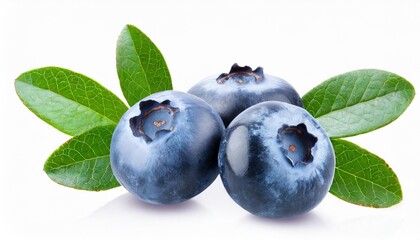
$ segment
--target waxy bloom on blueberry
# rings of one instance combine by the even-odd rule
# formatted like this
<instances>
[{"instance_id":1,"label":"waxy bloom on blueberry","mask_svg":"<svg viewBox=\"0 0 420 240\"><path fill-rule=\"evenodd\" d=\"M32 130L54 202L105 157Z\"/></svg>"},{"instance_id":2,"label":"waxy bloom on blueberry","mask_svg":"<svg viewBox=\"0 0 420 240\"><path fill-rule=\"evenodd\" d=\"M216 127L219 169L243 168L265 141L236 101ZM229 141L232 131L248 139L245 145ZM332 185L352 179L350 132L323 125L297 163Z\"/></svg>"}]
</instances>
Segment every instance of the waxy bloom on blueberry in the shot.
<instances>
[{"instance_id":1,"label":"waxy bloom on blueberry","mask_svg":"<svg viewBox=\"0 0 420 240\"><path fill-rule=\"evenodd\" d=\"M219 150L219 163L221 179L228 193L234 201L247 211L259 216L277 218L291 217L305 213L317 206L328 192L333 180L335 168L335 157L332 145L327 134L312 116L304 109L290 104L274 101L267 101L253 106L239 114L230 124L226 130L221 142Z\"/></svg>"},{"instance_id":2,"label":"waxy bloom on blueberry","mask_svg":"<svg viewBox=\"0 0 420 240\"><path fill-rule=\"evenodd\" d=\"M204 79L191 88L188 92L201 98L211 105L220 115L226 126L241 112L249 107L258 103L271 100L285 102L302 107L303 103L297 91L286 81L280 78L265 74L260 66L253 71L249 66L241 67L234 63L229 73L223 73L216 77L215 76Z\"/></svg>"},{"instance_id":3,"label":"waxy bloom on blueberry","mask_svg":"<svg viewBox=\"0 0 420 240\"><path fill-rule=\"evenodd\" d=\"M217 157L219 143L224 130L224 125L219 115L203 100L190 94L174 91L165 91L150 95L133 106L123 115L114 132L111 143L111 167L116 178L127 190L143 201L156 204L168 204L181 202L190 199L204 190L214 181L218 174Z\"/></svg>"}]
</instances>

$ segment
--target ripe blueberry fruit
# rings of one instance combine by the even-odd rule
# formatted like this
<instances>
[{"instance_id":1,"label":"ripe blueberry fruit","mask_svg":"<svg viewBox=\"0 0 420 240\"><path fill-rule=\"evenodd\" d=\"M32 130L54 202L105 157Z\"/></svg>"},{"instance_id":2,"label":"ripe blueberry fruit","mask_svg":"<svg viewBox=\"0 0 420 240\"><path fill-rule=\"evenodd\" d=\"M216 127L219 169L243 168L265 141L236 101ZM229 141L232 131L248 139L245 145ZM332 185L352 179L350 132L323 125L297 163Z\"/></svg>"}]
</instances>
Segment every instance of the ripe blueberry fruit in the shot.
<instances>
[{"instance_id":1,"label":"ripe blueberry fruit","mask_svg":"<svg viewBox=\"0 0 420 240\"><path fill-rule=\"evenodd\" d=\"M248 66L241 67L234 63L229 73L224 73L216 77L209 77L199 82L188 91L188 92L201 98L211 105L220 115L226 126L240 113L249 107L258 103L271 100L285 102L302 107L303 105L301 98L295 89L286 81L280 78L268 75L263 73L263 68L259 67L253 70Z\"/></svg>"},{"instance_id":2,"label":"ripe blueberry fruit","mask_svg":"<svg viewBox=\"0 0 420 240\"><path fill-rule=\"evenodd\" d=\"M156 204L169 204L181 202L196 196L210 185L218 175L217 154L219 143L225 128L220 117L209 105L199 98L187 93L172 91L165 91L150 95L129 109L122 117L113 134L110 152L111 167L116 178L127 190L145 202Z\"/></svg>"},{"instance_id":3,"label":"ripe blueberry fruit","mask_svg":"<svg viewBox=\"0 0 420 240\"><path fill-rule=\"evenodd\" d=\"M319 204L329 190L332 183L335 167L335 157L332 145L327 134L312 116L304 109L290 104L273 101L269 101L252 106L244 111L235 118L226 130L220 144L219 157L220 176L227 191L233 200L246 210L258 216L277 218L291 217L302 214L309 211Z\"/></svg>"}]
</instances>

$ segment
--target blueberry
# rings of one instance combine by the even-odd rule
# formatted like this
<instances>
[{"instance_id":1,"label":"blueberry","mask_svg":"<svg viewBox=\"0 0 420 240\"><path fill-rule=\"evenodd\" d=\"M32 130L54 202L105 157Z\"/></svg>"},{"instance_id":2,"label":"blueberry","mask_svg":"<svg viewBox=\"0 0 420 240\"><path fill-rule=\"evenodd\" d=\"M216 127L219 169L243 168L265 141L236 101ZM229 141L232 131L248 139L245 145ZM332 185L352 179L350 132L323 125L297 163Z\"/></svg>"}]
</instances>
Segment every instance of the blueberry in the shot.
<instances>
[{"instance_id":1,"label":"blueberry","mask_svg":"<svg viewBox=\"0 0 420 240\"><path fill-rule=\"evenodd\" d=\"M204 79L191 88L188 92L201 98L211 105L220 115L226 126L241 112L247 108L258 103L271 100L284 102L303 107L301 98L295 89L286 81L280 78L268 75L263 73L263 68L259 67L253 70L248 66L241 67L234 63L229 73L224 73L216 77L211 77Z\"/></svg>"},{"instance_id":2,"label":"blueberry","mask_svg":"<svg viewBox=\"0 0 420 240\"><path fill-rule=\"evenodd\" d=\"M129 109L122 117L113 134L110 151L111 167L116 178L127 190L145 202L156 204L169 204L182 202L195 196L204 190L214 181L218 174L217 155L220 140L224 130L224 126L220 117L206 102L191 94L174 91L165 91L150 95Z\"/></svg>"},{"instance_id":3,"label":"blueberry","mask_svg":"<svg viewBox=\"0 0 420 240\"><path fill-rule=\"evenodd\" d=\"M233 120L226 130L220 144L219 153L219 159L220 175L226 190L233 200L243 208L253 214L264 217L279 218L290 217L306 213L318 205L327 193L332 183L335 167L335 157L332 145L327 134L312 116L304 109L290 104L274 101L268 101L253 106L244 111Z\"/></svg>"}]
</instances>

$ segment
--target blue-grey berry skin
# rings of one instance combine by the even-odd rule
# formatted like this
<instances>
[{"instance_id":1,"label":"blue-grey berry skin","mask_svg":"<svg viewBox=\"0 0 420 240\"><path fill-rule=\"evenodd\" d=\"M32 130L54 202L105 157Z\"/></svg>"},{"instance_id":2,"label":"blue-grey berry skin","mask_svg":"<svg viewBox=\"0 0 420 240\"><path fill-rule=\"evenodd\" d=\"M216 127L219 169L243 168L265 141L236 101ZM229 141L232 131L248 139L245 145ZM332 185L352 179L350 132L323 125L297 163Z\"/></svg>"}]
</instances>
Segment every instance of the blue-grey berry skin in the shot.
<instances>
[{"instance_id":1,"label":"blue-grey berry skin","mask_svg":"<svg viewBox=\"0 0 420 240\"><path fill-rule=\"evenodd\" d=\"M153 94L143 99L132 107L123 115L114 132L111 143L110 156L111 166L115 176L122 186L143 201L154 204L169 204L178 203L190 199L204 190L214 181L218 174L217 155L219 143L224 130L224 125L219 115L204 101L190 94L176 91L166 91Z\"/></svg>"},{"instance_id":2,"label":"blue-grey berry skin","mask_svg":"<svg viewBox=\"0 0 420 240\"><path fill-rule=\"evenodd\" d=\"M318 205L327 193L332 183L335 167L335 157L332 145L327 134L312 116L304 109L290 104L273 101L269 101L254 105L241 113L230 123L221 141L218 156L221 179L228 193L234 201L246 210L255 215L273 218L283 218L296 216L306 213Z\"/></svg>"},{"instance_id":3,"label":"blue-grey berry skin","mask_svg":"<svg viewBox=\"0 0 420 240\"><path fill-rule=\"evenodd\" d=\"M247 66L243 67L234 64L229 73L224 73L218 76L213 76L202 80L192 87L188 92L201 98L211 105L220 115L226 126L240 113L247 108L258 103L266 101L280 101L303 107L303 104L300 96L293 86L283 79L263 73L263 69L259 67L254 70Z\"/></svg>"}]
</instances>

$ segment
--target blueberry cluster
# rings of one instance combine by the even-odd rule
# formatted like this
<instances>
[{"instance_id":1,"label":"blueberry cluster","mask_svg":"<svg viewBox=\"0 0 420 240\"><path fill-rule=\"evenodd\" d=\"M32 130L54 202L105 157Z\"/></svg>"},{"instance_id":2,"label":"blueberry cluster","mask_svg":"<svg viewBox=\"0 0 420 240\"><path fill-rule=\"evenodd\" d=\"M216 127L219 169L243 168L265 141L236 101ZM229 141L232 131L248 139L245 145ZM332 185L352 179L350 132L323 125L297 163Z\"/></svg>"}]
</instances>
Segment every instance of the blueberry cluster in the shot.
<instances>
[{"instance_id":1,"label":"blueberry cluster","mask_svg":"<svg viewBox=\"0 0 420 240\"><path fill-rule=\"evenodd\" d=\"M292 217L309 211L319 204L328 192L333 180L335 165L335 158L332 145L327 134L314 118L303 107L302 101L296 90L285 80L265 74L260 66L254 70L247 66L243 67L234 64L229 72L202 80L186 93L175 91L166 91L155 93L141 100L123 115L114 132L111 144L111 166L114 174L122 186L143 201L155 204L169 204L178 203L192 198L206 189L219 175L227 192L236 203L249 212L259 216L277 218Z\"/></svg>"}]
</instances>

